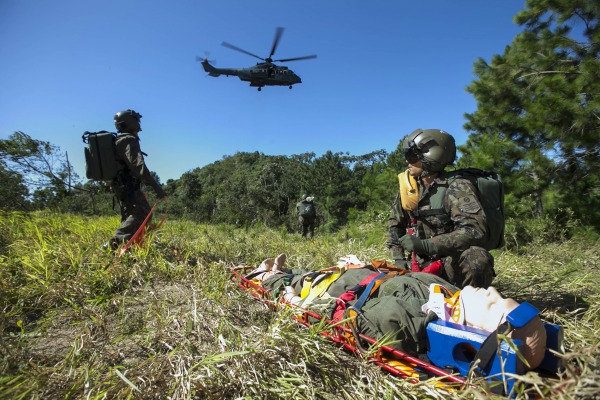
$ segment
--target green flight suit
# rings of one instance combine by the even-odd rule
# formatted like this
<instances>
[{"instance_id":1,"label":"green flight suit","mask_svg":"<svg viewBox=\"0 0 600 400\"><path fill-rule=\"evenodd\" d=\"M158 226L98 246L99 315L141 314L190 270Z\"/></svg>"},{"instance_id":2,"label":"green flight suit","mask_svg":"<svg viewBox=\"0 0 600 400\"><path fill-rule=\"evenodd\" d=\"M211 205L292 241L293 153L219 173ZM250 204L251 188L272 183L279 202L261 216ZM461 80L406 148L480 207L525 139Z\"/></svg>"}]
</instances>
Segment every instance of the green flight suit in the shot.
<instances>
[{"instance_id":1,"label":"green flight suit","mask_svg":"<svg viewBox=\"0 0 600 400\"><path fill-rule=\"evenodd\" d=\"M151 210L151 208L145 195L141 189L141 182L153 188L158 197L162 197L166 195L162 188L150 173L145 163L143 154L140 147L138 136L130 133L120 133L115 140L115 150L116 158L123 166L119 171L116 178L111 183L112 190L119 202L121 217L121 223L111 241L119 243L128 241L135 233Z\"/></svg>"},{"instance_id":2,"label":"green flight suit","mask_svg":"<svg viewBox=\"0 0 600 400\"><path fill-rule=\"evenodd\" d=\"M421 308L429 300L429 288L431 283L436 283L444 286L453 293L460 290L440 277L427 273L406 273L384 281L377 290L365 303L356 319L357 327L359 332L377 340L386 337L389 345L402 351L415 355L426 351L426 325L438 317L432 312L425 314ZM309 308L327 318L332 318L336 305L336 298L354 288L369 275L376 274L375 270L366 268L348 270L329 286L326 293L333 298L323 298L313 302ZM310 273L298 274L282 274L272 275L261 283L263 287L273 292L277 296L281 296L285 285L292 286L298 295L301 291L304 279ZM352 306L358 301L358 297L347 304Z\"/></svg>"},{"instance_id":3,"label":"green flight suit","mask_svg":"<svg viewBox=\"0 0 600 400\"><path fill-rule=\"evenodd\" d=\"M440 277L427 273L408 273L404 275L399 275L383 282L375 295L365 303L356 319L358 331L368 336L378 340L384 337L391 341L388 345L410 354L424 353L426 349L426 326L431 321L438 318L433 312L426 314L422 311L422 307L429 299L429 288L431 283L441 284L453 293L460 289L450 284Z\"/></svg>"}]
</instances>

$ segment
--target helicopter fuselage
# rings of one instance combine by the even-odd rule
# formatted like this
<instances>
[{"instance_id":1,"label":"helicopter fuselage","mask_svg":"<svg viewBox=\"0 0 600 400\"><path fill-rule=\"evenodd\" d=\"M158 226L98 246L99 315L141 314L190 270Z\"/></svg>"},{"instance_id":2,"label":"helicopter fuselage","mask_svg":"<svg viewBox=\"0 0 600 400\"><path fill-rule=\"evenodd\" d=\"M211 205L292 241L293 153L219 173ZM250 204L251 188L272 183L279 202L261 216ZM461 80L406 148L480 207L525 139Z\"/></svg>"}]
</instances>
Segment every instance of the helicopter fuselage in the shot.
<instances>
[{"instance_id":1,"label":"helicopter fuselage","mask_svg":"<svg viewBox=\"0 0 600 400\"><path fill-rule=\"evenodd\" d=\"M240 80L249 82L251 86L261 88L265 86L287 86L291 89L294 84L302 83L300 77L291 70L284 66L280 66L270 63L258 63L254 66L249 68L217 68L210 64L206 59L201 62L204 69L210 76L217 77L222 75L229 76L237 76Z\"/></svg>"},{"instance_id":2,"label":"helicopter fuselage","mask_svg":"<svg viewBox=\"0 0 600 400\"><path fill-rule=\"evenodd\" d=\"M264 58L226 42L222 42L222 46L226 47L264 61L257 64L254 67L238 69L234 68L217 68L210 64L207 58L202 60L198 59L206 72L211 76L216 77L221 75L232 76L237 76L240 80L249 82L250 86L257 87L259 92L263 86L287 86L291 89L294 84L301 83L301 78L285 66L275 65L274 62L287 62L291 61L313 59L318 56L312 55L274 60L273 57L283 32L285 28L279 27L276 30L275 36L269 56Z\"/></svg>"}]
</instances>

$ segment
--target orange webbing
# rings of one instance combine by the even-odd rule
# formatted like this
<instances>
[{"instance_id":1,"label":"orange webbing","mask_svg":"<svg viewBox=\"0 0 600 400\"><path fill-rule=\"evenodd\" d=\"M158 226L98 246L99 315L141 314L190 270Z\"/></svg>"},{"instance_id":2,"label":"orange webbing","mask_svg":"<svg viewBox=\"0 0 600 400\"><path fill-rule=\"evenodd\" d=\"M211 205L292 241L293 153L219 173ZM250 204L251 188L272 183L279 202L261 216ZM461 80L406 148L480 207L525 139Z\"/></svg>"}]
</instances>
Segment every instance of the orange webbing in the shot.
<instances>
[{"instance_id":1,"label":"orange webbing","mask_svg":"<svg viewBox=\"0 0 600 400\"><path fill-rule=\"evenodd\" d=\"M158 199L155 203L146 217L138 229L135 233L123 247L119 252L118 257L121 257L125 252L131 245L133 243L139 244L143 241L145 234L146 226L156 207L161 199ZM163 197L167 207L163 216L161 220L158 225L154 226L148 227L149 230L153 230L158 229L162 225L166 218L168 211L168 202L167 197Z\"/></svg>"}]
</instances>

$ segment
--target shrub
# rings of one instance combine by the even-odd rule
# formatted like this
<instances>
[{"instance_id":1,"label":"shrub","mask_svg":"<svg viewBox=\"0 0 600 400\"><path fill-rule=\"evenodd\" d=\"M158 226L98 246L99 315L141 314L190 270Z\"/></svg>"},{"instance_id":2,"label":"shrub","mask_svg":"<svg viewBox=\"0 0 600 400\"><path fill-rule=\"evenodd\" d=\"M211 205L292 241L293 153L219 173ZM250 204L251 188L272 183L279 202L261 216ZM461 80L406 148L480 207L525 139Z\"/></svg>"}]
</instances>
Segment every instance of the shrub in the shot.
<instances>
[{"instance_id":1,"label":"shrub","mask_svg":"<svg viewBox=\"0 0 600 400\"><path fill-rule=\"evenodd\" d=\"M580 221L573 217L573 212L569 209L564 209L553 215L547 214L540 217L525 218L510 218L506 220L505 236L506 248L510 250L522 250L530 245L538 245L544 243L558 243L570 238L581 226Z\"/></svg>"}]
</instances>

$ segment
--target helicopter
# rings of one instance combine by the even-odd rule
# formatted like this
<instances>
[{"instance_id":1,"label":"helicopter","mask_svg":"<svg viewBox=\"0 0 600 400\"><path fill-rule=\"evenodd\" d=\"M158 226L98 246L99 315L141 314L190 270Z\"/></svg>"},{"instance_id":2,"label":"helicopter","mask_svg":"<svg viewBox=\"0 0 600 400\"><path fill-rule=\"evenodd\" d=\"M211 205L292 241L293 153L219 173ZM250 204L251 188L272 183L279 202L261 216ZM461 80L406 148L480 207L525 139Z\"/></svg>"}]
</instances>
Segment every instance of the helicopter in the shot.
<instances>
[{"instance_id":1,"label":"helicopter","mask_svg":"<svg viewBox=\"0 0 600 400\"><path fill-rule=\"evenodd\" d=\"M250 68L217 68L209 63L207 58L202 59L196 58L200 62L203 68L210 76L217 77L221 75L230 76L238 76L240 80L249 82L251 87L257 87L260 92L264 86L288 86L292 90L292 85L302 83L301 78L285 66L275 65L274 62L284 62L309 59L313 59L318 56L313 55L276 60L272 59L284 30L281 26L276 29L275 36L271 51L267 58L263 58L226 42L222 42L222 46L235 50L259 59L263 61Z\"/></svg>"}]
</instances>

